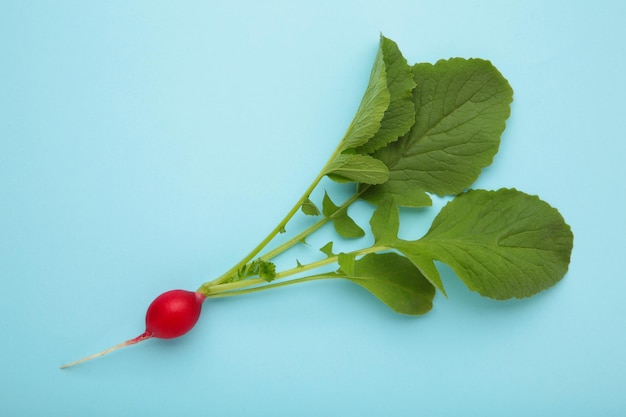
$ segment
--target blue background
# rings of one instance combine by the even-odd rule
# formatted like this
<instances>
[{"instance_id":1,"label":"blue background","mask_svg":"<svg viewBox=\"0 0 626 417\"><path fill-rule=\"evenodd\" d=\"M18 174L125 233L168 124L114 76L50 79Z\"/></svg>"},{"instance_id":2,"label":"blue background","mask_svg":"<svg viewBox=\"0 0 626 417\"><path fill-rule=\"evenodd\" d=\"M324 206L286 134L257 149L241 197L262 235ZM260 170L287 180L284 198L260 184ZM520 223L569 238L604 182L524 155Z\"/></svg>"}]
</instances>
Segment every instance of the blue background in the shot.
<instances>
[{"instance_id":1,"label":"blue background","mask_svg":"<svg viewBox=\"0 0 626 417\"><path fill-rule=\"evenodd\" d=\"M336 1L32 1L3 0L0 13L0 416L205 416L552 416L626 415L626 281L623 275L626 125L624 113L626 58L624 51L626 6L623 1L399 1L370 2ZM442 271L449 298L437 295L433 312L417 319L396 315L360 288L344 282L316 282L262 293L207 302L200 322L189 335L174 341L152 340L62 372L58 366L142 333L145 308L156 295L171 288L193 289L232 266L272 229L325 163L349 123L363 93L381 32L397 42L409 62L430 62L453 56L489 58L510 81L516 95L499 154L473 187L484 188L514 187L539 196L560 209L576 235L569 275L554 288L526 301L495 302L468 291L445 266ZM334 235L324 228L308 248L299 248L279 262L290 266L296 256L315 258L317 248ZM407 213L402 233L418 238L442 202L418 220ZM366 227L370 207L359 203L353 214ZM334 192L341 196L342 188L325 183Z\"/></svg>"}]
</instances>

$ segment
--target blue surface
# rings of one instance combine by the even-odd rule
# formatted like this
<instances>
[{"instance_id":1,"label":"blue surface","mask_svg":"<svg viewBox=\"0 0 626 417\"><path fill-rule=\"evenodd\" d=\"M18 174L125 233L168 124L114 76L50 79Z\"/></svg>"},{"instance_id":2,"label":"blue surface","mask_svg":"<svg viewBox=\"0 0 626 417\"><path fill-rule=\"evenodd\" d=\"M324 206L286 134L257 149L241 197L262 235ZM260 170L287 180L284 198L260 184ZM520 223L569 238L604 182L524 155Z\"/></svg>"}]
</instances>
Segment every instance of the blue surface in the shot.
<instances>
[{"instance_id":1,"label":"blue surface","mask_svg":"<svg viewBox=\"0 0 626 417\"><path fill-rule=\"evenodd\" d=\"M337 2L251 1L107 2L3 0L0 9L0 413L4 416L270 416L622 416L626 414L626 280L623 275L624 221L626 56L624 52L626 3L619 1L433 1ZM381 32L396 41L410 62L431 62L452 56L490 58L515 88L515 100L499 154L474 187L515 187L537 195L559 208L576 233L570 273L558 286L526 301L497 302L484 299L464 288L447 269L442 270L450 298L437 296L432 313L416 319L396 315L361 289L344 282L319 282L207 303L199 325L186 337L170 342L152 340L63 372L58 366L142 333L145 308L156 295L171 288L193 288L230 268L276 224L326 161L347 126L363 93ZM366 225L367 207L361 204L354 213ZM402 231L414 236L428 221ZM295 251L294 256L313 256L312 248ZM331 234L325 229L315 242L325 242Z\"/></svg>"}]
</instances>

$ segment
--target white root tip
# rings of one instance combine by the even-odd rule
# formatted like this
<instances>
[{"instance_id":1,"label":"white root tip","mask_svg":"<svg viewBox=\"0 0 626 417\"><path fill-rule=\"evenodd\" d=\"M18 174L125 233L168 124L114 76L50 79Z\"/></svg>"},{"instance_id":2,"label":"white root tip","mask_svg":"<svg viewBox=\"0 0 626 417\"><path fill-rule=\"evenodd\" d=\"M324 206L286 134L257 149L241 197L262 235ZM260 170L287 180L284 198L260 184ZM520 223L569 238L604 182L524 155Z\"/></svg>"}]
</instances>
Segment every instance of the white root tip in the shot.
<instances>
[{"instance_id":1,"label":"white root tip","mask_svg":"<svg viewBox=\"0 0 626 417\"><path fill-rule=\"evenodd\" d=\"M132 345L137 343L148 339L153 337L146 332L141 335L135 338L131 339L100 352L83 358L73 362L62 365L59 369L65 369L79 364L98 357L103 356L114 351L127 346Z\"/></svg>"}]
</instances>

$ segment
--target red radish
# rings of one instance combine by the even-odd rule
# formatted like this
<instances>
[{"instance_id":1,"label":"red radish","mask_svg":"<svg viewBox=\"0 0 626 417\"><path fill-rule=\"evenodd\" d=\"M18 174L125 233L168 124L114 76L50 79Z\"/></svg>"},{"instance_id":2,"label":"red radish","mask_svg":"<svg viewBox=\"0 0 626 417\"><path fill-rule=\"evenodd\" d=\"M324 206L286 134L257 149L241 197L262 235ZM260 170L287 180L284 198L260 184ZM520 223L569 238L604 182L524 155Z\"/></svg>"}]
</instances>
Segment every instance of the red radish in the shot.
<instances>
[{"instance_id":1,"label":"red radish","mask_svg":"<svg viewBox=\"0 0 626 417\"><path fill-rule=\"evenodd\" d=\"M98 353L60 367L63 369L106 354L116 350L151 338L172 339L183 335L190 331L196 323L200 315L203 301L205 300L205 296L198 292L194 292L183 290L170 290L158 296L149 306L146 315L146 328L145 332L136 337Z\"/></svg>"}]
</instances>

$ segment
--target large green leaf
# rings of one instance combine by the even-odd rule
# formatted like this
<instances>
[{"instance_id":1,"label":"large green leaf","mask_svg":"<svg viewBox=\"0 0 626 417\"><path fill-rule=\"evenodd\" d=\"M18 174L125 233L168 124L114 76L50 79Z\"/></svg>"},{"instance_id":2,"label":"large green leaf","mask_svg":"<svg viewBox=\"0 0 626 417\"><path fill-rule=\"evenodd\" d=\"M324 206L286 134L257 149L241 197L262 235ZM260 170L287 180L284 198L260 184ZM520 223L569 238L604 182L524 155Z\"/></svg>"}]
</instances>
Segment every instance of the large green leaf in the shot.
<instances>
[{"instance_id":1,"label":"large green leaf","mask_svg":"<svg viewBox=\"0 0 626 417\"><path fill-rule=\"evenodd\" d=\"M376 134L380 127L382 118L390 103L390 94L387 88L387 79L382 46L381 42L370 76L369 82L359 107L339 147L340 153L348 149L353 149L364 144Z\"/></svg>"},{"instance_id":2,"label":"large green leaf","mask_svg":"<svg viewBox=\"0 0 626 417\"><path fill-rule=\"evenodd\" d=\"M385 253L381 254L369 254L353 262L348 260L345 261L349 266L339 269L335 276L347 279L366 289L398 313L413 315L419 315L424 314L432 308L432 301L435 294L435 290L414 265L406 258L396 253Z\"/></svg>"},{"instance_id":3,"label":"large green leaf","mask_svg":"<svg viewBox=\"0 0 626 417\"><path fill-rule=\"evenodd\" d=\"M435 64L418 64L413 67L413 75L418 86L413 95L416 111L416 121L409 133L397 141L373 154L388 166L390 171L389 181L380 185L367 187L362 197L377 202L392 194L400 205L417 207L430 204L427 192L439 195L458 194L474 182L483 168L490 164L499 147L500 137L505 127L505 122L509 115L513 92L507 81L489 61L477 59L454 59L440 61Z\"/></svg>"},{"instance_id":4,"label":"large green leaf","mask_svg":"<svg viewBox=\"0 0 626 417\"><path fill-rule=\"evenodd\" d=\"M390 102L382 120L380 128L373 137L357 149L357 153L368 154L395 141L400 137L406 134L415 122L415 106L412 99L412 91L416 86L411 69L406 60L402 55L396 43L382 35L380 47L383 52L383 58L386 70L387 87L390 94Z\"/></svg>"},{"instance_id":5,"label":"large green leaf","mask_svg":"<svg viewBox=\"0 0 626 417\"><path fill-rule=\"evenodd\" d=\"M352 154L339 154L327 167L326 174L332 179L339 182L355 182L365 184L381 184L387 181L389 177L389 171L387 167L383 162L368 155Z\"/></svg>"},{"instance_id":6,"label":"large green leaf","mask_svg":"<svg viewBox=\"0 0 626 417\"><path fill-rule=\"evenodd\" d=\"M528 297L552 286L562 278L567 271L573 244L573 234L558 211L537 197L512 189L503 189L496 191L472 190L460 195L444 207L435 219L430 229L424 237L416 241L399 241L396 248L409 257L432 282L439 279L433 264L433 260L439 260L450 266L464 283L472 290L490 298L501 299Z\"/></svg>"},{"instance_id":7,"label":"large green leaf","mask_svg":"<svg viewBox=\"0 0 626 417\"><path fill-rule=\"evenodd\" d=\"M379 48L366 91L359 108L338 149L337 153L327 166L324 173L334 180L341 182L354 182L364 184L382 184L388 180L388 169L383 162L367 155L399 138L408 132L415 120L415 110L411 91L416 87L411 69L393 41L381 36Z\"/></svg>"}]
</instances>

